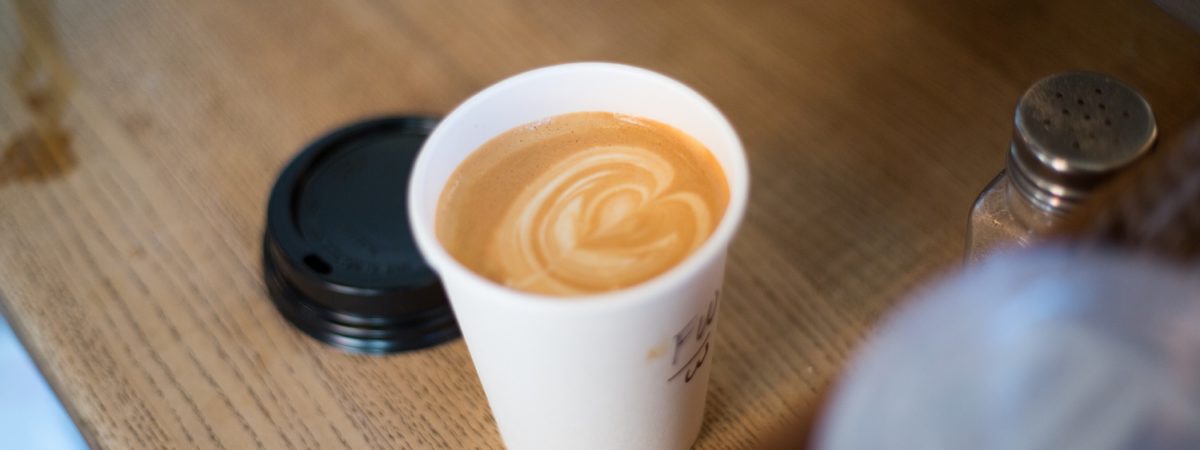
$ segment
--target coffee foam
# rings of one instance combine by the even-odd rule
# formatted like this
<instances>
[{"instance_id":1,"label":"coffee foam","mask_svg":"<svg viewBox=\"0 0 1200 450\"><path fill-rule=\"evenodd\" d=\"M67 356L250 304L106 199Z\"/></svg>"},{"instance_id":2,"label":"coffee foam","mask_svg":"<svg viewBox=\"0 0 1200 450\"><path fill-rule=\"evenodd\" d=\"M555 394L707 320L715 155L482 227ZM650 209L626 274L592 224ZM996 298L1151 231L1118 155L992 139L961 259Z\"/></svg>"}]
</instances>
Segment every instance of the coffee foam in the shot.
<instances>
[{"instance_id":1,"label":"coffee foam","mask_svg":"<svg viewBox=\"0 0 1200 450\"><path fill-rule=\"evenodd\" d=\"M698 248L717 226L728 201L728 187L720 167L705 146L674 128L652 120L609 113L589 112L557 116L515 128L485 143L463 162L451 177L439 203L436 226L439 239L455 258L481 275L517 289L555 295L574 295L614 290L643 282L673 267Z\"/></svg>"}]
</instances>

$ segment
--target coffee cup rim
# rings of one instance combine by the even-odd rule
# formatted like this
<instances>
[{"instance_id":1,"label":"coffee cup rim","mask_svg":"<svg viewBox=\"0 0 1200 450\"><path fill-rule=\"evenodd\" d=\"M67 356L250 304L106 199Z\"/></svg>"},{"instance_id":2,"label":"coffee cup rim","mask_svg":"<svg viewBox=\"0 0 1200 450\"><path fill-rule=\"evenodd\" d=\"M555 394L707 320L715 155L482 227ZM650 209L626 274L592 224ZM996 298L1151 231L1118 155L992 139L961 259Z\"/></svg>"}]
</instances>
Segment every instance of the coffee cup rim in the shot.
<instances>
[{"instance_id":1,"label":"coffee cup rim","mask_svg":"<svg viewBox=\"0 0 1200 450\"><path fill-rule=\"evenodd\" d=\"M714 259L722 257L740 227L748 204L750 184L748 163L743 145L731 123L709 100L695 90L679 81L654 71L629 65L605 62L578 62L543 67L513 75L478 92L453 109L437 126L426 141L414 165L409 183L407 204L412 230L418 247L432 269L445 279L447 272L451 271L496 296L496 300L540 309L559 308L577 311L594 308L623 307L631 302L648 301L670 293ZM704 115L719 127L720 139L734 154L728 166L718 158L729 188L729 200L718 226L699 248L670 269L643 282L617 290L569 296L551 295L521 290L498 283L475 272L450 255L436 235L433 224L437 217L424 217L425 190L428 168L434 158L427 149L436 148L470 111L512 87L565 73L563 72L598 72L616 75L640 77L647 81L657 83L700 106ZM444 181L437 189L439 198L446 185Z\"/></svg>"}]
</instances>

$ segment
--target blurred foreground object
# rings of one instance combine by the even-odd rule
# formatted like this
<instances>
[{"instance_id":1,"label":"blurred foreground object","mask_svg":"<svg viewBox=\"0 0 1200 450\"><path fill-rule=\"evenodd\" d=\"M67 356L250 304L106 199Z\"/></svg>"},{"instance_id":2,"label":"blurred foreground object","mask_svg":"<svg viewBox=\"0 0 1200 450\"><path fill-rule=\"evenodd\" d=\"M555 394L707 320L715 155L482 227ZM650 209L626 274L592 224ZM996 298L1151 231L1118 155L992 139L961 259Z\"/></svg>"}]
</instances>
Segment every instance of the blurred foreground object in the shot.
<instances>
[{"instance_id":1,"label":"blurred foreground object","mask_svg":"<svg viewBox=\"0 0 1200 450\"><path fill-rule=\"evenodd\" d=\"M998 248L1028 245L1035 237L1044 233L1086 200L1097 186L1151 151L1157 139L1156 121L1149 104L1133 87L1106 75L1088 72L1063 72L1038 80L1021 97L1016 107L1012 139L1007 156L1006 169L986 186L971 209L967 232L966 259L968 263L977 261Z\"/></svg>"},{"instance_id":2,"label":"blurred foreground object","mask_svg":"<svg viewBox=\"0 0 1200 450\"><path fill-rule=\"evenodd\" d=\"M1091 251L1040 249L1013 253L1001 253L937 285L889 319L858 356L834 391L811 444L824 450L861 449L1022 449L1200 449L1200 282L1193 272L1145 258Z\"/></svg>"},{"instance_id":3,"label":"blurred foreground object","mask_svg":"<svg viewBox=\"0 0 1200 450\"><path fill-rule=\"evenodd\" d=\"M1155 0L1155 3L1166 11L1191 27L1195 31L1200 32L1200 3L1193 0Z\"/></svg>"}]
</instances>

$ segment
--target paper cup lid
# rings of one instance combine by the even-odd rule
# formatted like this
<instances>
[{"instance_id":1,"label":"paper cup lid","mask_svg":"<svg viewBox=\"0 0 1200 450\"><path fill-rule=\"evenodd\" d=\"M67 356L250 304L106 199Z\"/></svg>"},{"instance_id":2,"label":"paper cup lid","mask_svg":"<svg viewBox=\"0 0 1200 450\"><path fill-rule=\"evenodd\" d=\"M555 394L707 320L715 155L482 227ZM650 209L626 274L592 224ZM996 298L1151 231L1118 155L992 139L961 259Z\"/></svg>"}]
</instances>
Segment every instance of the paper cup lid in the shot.
<instances>
[{"instance_id":1,"label":"paper cup lid","mask_svg":"<svg viewBox=\"0 0 1200 450\"><path fill-rule=\"evenodd\" d=\"M300 330L324 342L355 352L385 353L430 347L460 335L440 280L422 258L414 242L407 217L406 192L410 172L419 149L437 122L425 117L382 117L347 125L315 140L300 152L281 172L272 190L268 204L266 229L263 244L263 270L270 297L281 314Z\"/></svg>"}]
</instances>

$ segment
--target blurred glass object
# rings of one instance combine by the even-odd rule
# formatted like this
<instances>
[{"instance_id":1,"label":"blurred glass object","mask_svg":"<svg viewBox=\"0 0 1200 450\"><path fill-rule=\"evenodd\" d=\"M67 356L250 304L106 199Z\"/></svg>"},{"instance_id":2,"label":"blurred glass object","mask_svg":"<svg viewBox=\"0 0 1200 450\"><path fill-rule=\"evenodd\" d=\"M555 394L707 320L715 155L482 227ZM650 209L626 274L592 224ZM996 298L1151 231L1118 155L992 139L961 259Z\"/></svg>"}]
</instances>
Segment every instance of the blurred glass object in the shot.
<instances>
[{"instance_id":1,"label":"blurred glass object","mask_svg":"<svg viewBox=\"0 0 1200 450\"><path fill-rule=\"evenodd\" d=\"M1195 31L1200 32L1200 3L1193 0L1154 0L1156 4L1172 15L1185 23Z\"/></svg>"},{"instance_id":2,"label":"blurred glass object","mask_svg":"<svg viewBox=\"0 0 1200 450\"><path fill-rule=\"evenodd\" d=\"M42 377L4 319L0 315L0 448L12 449L63 450L84 450L88 448L75 426Z\"/></svg>"},{"instance_id":3,"label":"blurred glass object","mask_svg":"<svg viewBox=\"0 0 1200 450\"><path fill-rule=\"evenodd\" d=\"M817 449L1030 450L1200 449L1200 281L1195 271L1129 256L1077 250L1041 249L999 253L917 296L888 321L856 357L832 397L812 442Z\"/></svg>"},{"instance_id":4,"label":"blurred glass object","mask_svg":"<svg viewBox=\"0 0 1200 450\"><path fill-rule=\"evenodd\" d=\"M1008 152L1006 168L982 192L972 207L967 230L966 259L968 263L976 261L997 248L1027 246L1034 237L1055 225L1061 217L1085 200L1094 189L1120 170L1130 165L1152 149L1157 139L1155 118L1146 100L1132 87L1105 75L1087 72L1062 72L1038 81L1023 94L1016 107L1013 138Z\"/></svg>"}]
</instances>

